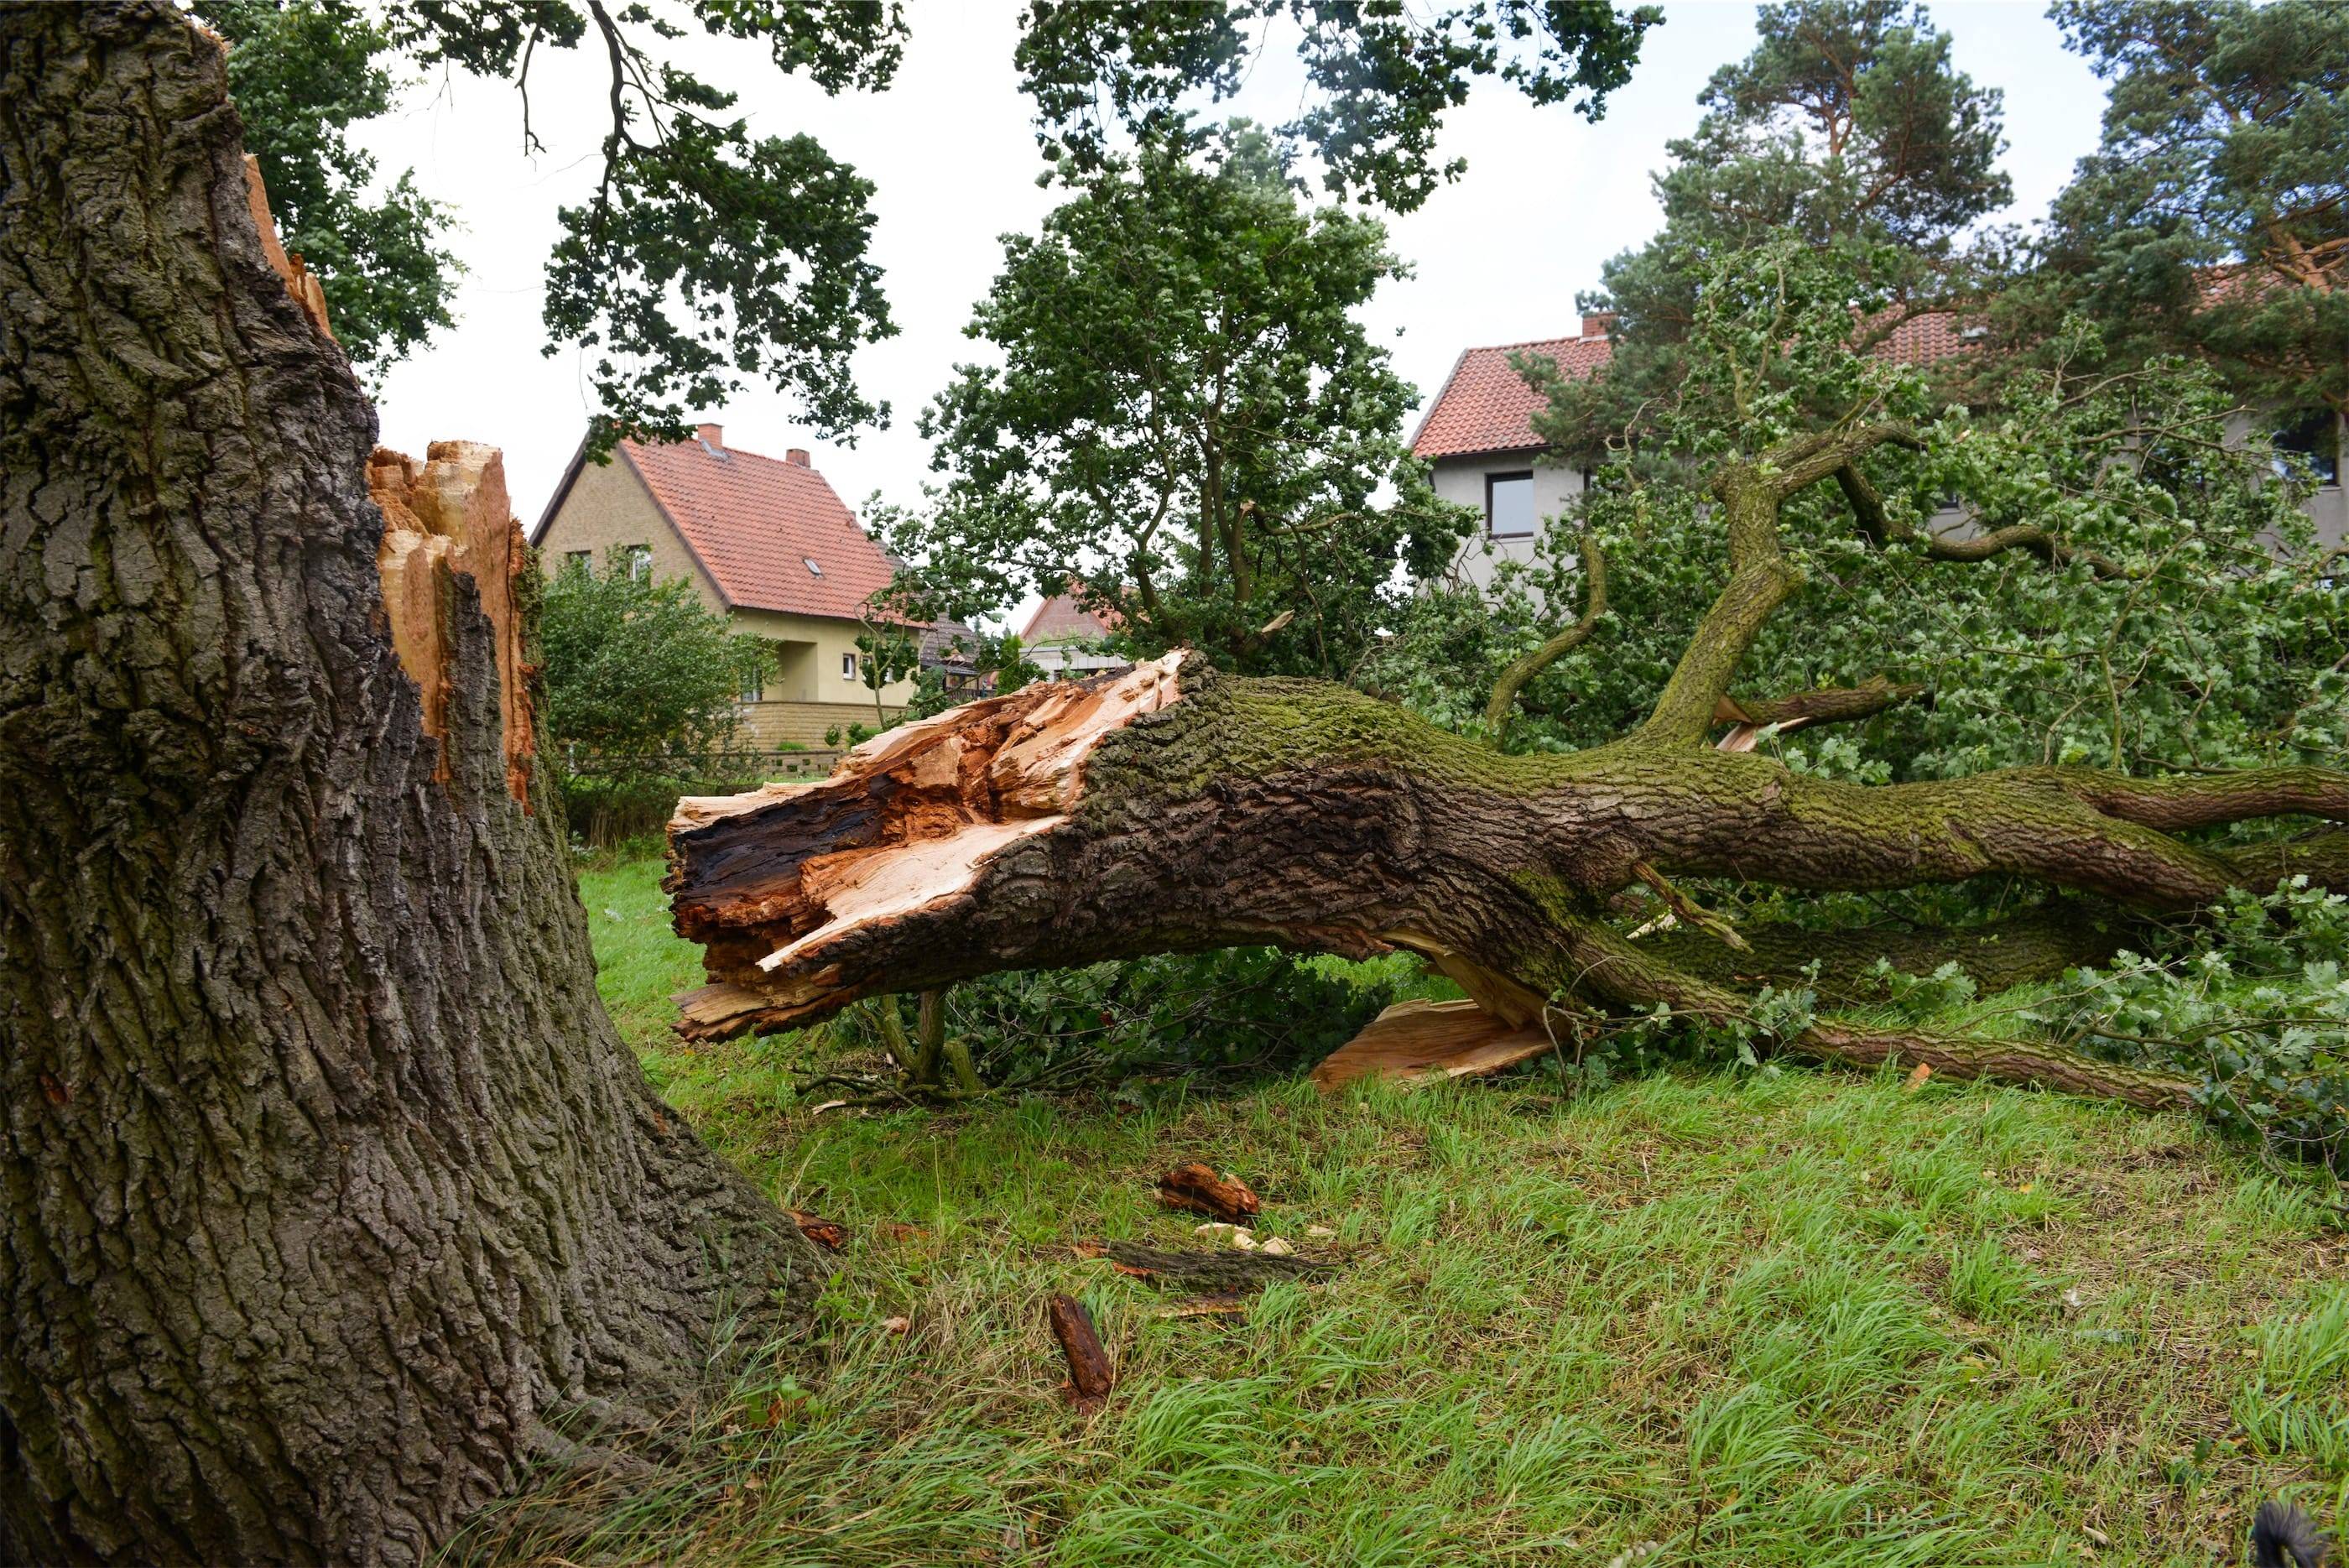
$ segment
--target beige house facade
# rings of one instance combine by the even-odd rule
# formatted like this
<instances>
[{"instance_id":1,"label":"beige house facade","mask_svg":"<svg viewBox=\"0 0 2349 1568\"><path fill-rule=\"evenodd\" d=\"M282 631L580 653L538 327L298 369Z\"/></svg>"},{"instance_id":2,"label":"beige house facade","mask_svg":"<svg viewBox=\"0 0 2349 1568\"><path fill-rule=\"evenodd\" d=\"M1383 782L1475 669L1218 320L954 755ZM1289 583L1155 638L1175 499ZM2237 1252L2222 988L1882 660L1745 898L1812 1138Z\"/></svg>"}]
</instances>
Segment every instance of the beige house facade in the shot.
<instances>
[{"instance_id":1,"label":"beige house facade","mask_svg":"<svg viewBox=\"0 0 2349 1568\"><path fill-rule=\"evenodd\" d=\"M710 423L690 441L663 448L623 441L605 465L575 457L531 535L548 575L586 565L600 572L615 562L661 580L683 578L709 607L727 615L738 632L765 639L772 656L765 676L740 694L744 740L760 748L825 745L828 732L896 718L915 692L913 680L894 681L876 693L865 684L856 638L866 629L860 614L893 573L890 560L798 448L779 460L724 447L722 427Z\"/></svg>"}]
</instances>

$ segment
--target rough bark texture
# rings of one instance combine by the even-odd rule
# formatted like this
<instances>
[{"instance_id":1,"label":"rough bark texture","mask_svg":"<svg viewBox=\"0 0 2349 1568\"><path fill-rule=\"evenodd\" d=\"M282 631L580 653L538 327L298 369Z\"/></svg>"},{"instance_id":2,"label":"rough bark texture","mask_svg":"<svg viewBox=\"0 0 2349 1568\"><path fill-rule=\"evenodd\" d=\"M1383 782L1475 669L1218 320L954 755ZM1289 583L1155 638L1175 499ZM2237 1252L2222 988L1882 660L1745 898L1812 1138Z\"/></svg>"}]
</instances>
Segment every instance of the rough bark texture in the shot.
<instances>
[{"instance_id":1,"label":"rough bark texture","mask_svg":"<svg viewBox=\"0 0 2349 1568\"><path fill-rule=\"evenodd\" d=\"M1797 775L1764 757L1702 745L1713 695L1689 706L1697 740L1674 745L1642 737L1573 755L1506 755L1361 694L1323 683L1224 677L1195 657L1178 664L1179 691L1066 752L1050 816L1016 810L990 782L1071 703L1104 701L1109 686L1040 688L969 707L872 743L833 779L699 807L672 826L672 887L679 931L704 943L712 985L688 998L680 1029L704 1038L806 1022L863 995L944 983L990 971L1268 941L1353 954L1404 947L1433 958L1494 1014L1524 1025L1550 1001L1736 1015L1737 995L1603 926L1605 901L1648 869L1818 888L1891 888L2006 872L2145 911L2189 911L2234 886L2324 863L2340 835L2230 858L2164 830L2278 814L2349 815L2349 774L2289 768L2214 780L2148 781L2072 769L2011 770L1953 782L1868 787ZM1840 1060L1929 1059L1940 1070L2106 1086L2143 1104L2183 1104L2183 1080L2127 1074L2059 1050L1825 1025L1786 1045ZM853 894L917 863L919 895L882 902Z\"/></svg>"},{"instance_id":2,"label":"rough bark texture","mask_svg":"<svg viewBox=\"0 0 2349 1568\"><path fill-rule=\"evenodd\" d=\"M752 1334L812 1273L812 1251L746 1181L661 1109L601 1010L554 810L533 814L500 676L522 680L482 603L510 591L500 554L430 576L444 679L436 737L394 648L377 564L386 525L365 484L375 421L339 350L278 283L255 227L219 44L161 4L0 10L0 1075L7 1116L0 1324L0 1556L11 1561L414 1563L562 1432L656 1417L692 1396L738 1312Z\"/></svg>"}]
</instances>

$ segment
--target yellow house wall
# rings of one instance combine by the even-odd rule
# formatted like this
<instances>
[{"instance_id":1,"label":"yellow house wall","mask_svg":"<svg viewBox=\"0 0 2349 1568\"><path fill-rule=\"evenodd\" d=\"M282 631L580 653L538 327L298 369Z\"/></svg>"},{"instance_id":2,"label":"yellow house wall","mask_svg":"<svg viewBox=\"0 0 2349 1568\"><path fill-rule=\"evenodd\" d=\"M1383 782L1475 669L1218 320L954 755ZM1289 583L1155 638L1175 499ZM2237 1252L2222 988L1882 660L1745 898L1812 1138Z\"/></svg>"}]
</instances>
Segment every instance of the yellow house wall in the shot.
<instances>
[{"instance_id":1,"label":"yellow house wall","mask_svg":"<svg viewBox=\"0 0 2349 1568\"><path fill-rule=\"evenodd\" d=\"M655 577L660 581L682 577L691 582L704 603L713 609L724 609L721 597L625 459L616 454L606 465L583 462L563 503L538 541L543 570L550 575L561 569L574 552L589 550L596 572L605 571L613 546L647 545Z\"/></svg>"},{"instance_id":2,"label":"yellow house wall","mask_svg":"<svg viewBox=\"0 0 2349 1568\"><path fill-rule=\"evenodd\" d=\"M873 694L859 680L843 678L841 657L855 653L855 639L864 628L857 621L736 607L727 612L736 632L769 639L779 656L764 684L762 701L740 705L749 739L760 747L788 742L821 746L827 729L875 722ZM604 571L613 546L647 545L657 579L686 578L707 606L723 611L727 608L714 584L668 523L635 471L617 456L606 466L584 463L539 542L543 569L550 575L562 569L572 552L590 550L596 570ZM881 700L893 719L910 700L916 686L909 680L884 688Z\"/></svg>"}]
</instances>

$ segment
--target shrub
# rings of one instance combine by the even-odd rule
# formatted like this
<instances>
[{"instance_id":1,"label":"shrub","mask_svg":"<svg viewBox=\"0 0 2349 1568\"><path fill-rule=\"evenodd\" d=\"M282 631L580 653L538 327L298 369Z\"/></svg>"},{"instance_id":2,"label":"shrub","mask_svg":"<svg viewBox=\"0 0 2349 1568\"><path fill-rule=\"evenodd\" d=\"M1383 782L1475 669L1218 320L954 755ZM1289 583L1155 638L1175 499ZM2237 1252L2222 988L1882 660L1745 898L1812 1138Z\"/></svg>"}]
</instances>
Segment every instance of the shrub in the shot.
<instances>
[{"instance_id":1,"label":"shrub","mask_svg":"<svg viewBox=\"0 0 2349 1568\"><path fill-rule=\"evenodd\" d=\"M994 1086L1061 1088L1199 1069L1293 1066L1315 1061L1343 1044L1396 997L1404 965L1351 965L1302 959L1276 949L1253 947L1194 955L1161 955L1072 970L997 974L960 984L947 992L947 1031L968 1044L982 1080ZM860 1008L842 1016L834 1036L864 1049L881 1048L878 1020ZM905 1026L914 1027L912 998L882 998L878 1005L902 1007Z\"/></svg>"}]
</instances>

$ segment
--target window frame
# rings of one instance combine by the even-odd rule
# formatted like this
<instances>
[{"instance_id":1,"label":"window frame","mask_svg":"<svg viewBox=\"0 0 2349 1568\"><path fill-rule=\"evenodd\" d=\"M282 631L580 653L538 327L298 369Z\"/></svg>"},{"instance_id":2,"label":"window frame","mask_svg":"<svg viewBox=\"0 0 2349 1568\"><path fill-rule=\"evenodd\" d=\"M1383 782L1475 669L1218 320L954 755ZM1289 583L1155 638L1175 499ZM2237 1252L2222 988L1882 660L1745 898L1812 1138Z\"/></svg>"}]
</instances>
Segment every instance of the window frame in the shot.
<instances>
[{"instance_id":1,"label":"window frame","mask_svg":"<svg viewBox=\"0 0 2349 1568\"><path fill-rule=\"evenodd\" d=\"M1485 489L1485 526L1486 537L1491 540L1533 539L1538 536L1540 531L1538 513L1533 510L1533 484L1535 470L1529 468L1522 470L1487 472L1484 474ZM1529 510L1529 524L1524 531L1502 534L1495 526L1493 503L1494 490L1496 483L1522 481L1526 483Z\"/></svg>"},{"instance_id":2,"label":"window frame","mask_svg":"<svg viewBox=\"0 0 2349 1568\"><path fill-rule=\"evenodd\" d=\"M844 680L854 681L860 679L860 656L854 652L844 652L842 656L842 677Z\"/></svg>"}]
</instances>

